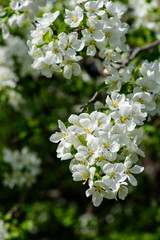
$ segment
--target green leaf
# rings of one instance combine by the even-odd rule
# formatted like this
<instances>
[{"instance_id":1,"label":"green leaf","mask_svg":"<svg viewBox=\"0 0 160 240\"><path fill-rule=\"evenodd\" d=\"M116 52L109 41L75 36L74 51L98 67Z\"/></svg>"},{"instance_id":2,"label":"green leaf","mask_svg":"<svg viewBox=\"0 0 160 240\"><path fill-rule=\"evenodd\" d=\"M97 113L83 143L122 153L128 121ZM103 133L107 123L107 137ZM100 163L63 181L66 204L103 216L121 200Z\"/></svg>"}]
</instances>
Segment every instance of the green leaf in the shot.
<instances>
[{"instance_id":1,"label":"green leaf","mask_svg":"<svg viewBox=\"0 0 160 240\"><path fill-rule=\"evenodd\" d=\"M52 31L50 30L46 32L44 36L43 34L43 40L46 44L47 43L51 42L52 38Z\"/></svg>"},{"instance_id":2,"label":"green leaf","mask_svg":"<svg viewBox=\"0 0 160 240\"><path fill-rule=\"evenodd\" d=\"M83 136L78 136L79 141L85 146L87 147L87 142Z\"/></svg>"},{"instance_id":3,"label":"green leaf","mask_svg":"<svg viewBox=\"0 0 160 240\"><path fill-rule=\"evenodd\" d=\"M70 149L70 153L73 155L74 155L78 152L77 151L74 146L73 144Z\"/></svg>"},{"instance_id":4,"label":"green leaf","mask_svg":"<svg viewBox=\"0 0 160 240\"><path fill-rule=\"evenodd\" d=\"M10 214L6 214L4 217L4 220L7 221L11 220L12 216Z\"/></svg>"},{"instance_id":5,"label":"green leaf","mask_svg":"<svg viewBox=\"0 0 160 240\"><path fill-rule=\"evenodd\" d=\"M66 127L67 128L71 126L73 126L73 124L69 122L66 122L64 123Z\"/></svg>"},{"instance_id":6,"label":"green leaf","mask_svg":"<svg viewBox=\"0 0 160 240\"><path fill-rule=\"evenodd\" d=\"M98 86L97 91L98 93L102 91L103 89L108 88L109 85L104 82Z\"/></svg>"},{"instance_id":7,"label":"green leaf","mask_svg":"<svg viewBox=\"0 0 160 240\"><path fill-rule=\"evenodd\" d=\"M63 31L64 33L68 25L64 22L63 22L58 29L58 34L62 33Z\"/></svg>"}]
</instances>

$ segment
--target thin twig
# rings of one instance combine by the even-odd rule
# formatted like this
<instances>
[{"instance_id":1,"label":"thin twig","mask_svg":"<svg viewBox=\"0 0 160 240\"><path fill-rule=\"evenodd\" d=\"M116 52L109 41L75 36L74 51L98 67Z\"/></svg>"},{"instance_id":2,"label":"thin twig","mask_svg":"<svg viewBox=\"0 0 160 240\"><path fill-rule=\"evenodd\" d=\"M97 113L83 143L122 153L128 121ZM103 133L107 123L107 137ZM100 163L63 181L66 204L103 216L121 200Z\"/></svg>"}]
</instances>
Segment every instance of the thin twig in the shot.
<instances>
[{"instance_id":1,"label":"thin twig","mask_svg":"<svg viewBox=\"0 0 160 240\"><path fill-rule=\"evenodd\" d=\"M37 27L36 24L36 20L34 23L33 21L31 22L34 27L36 28Z\"/></svg>"},{"instance_id":2,"label":"thin twig","mask_svg":"<svg viewBox=\"0 0 160 240\"><path fill-rule=\"evenodd\" d=\"M90 103L94 102L98 94L97 90L92 97L87 103L80 107L81 110L80 110L79 114L81 114Z\"/></svg>"},{"instance_id":3,"label":"thin twig","mask_svg":"<svg viewBox=\"0 0 160 240\"><path fill-rule=\"evenodd\" d=\"M129 64L135 57L141 53L141 52L146 51L156 46L160 45L160 40L159 40L152 42L152 43L140 48L137 48L133 50L129 58L124 62L122 64L118 69L119 71L122 67L123 68L128 65L129 65Z\"/></svg>"},{"instance_id":4,"label":"thin twig","mask_svg":"<svg viewBox=\"0 0 160 240\"><path fill-rule=\"evenodd\" d=\"M128 66L131 61L139 54L144 51L146 51L156 46L160 45L160 40L159 40L152 42L152 43L140 48L137 48L132 51L130 56L126 61L122 63L120 67L117 69L120 70L121 68L125 68L123 67ZM92 97L87 103L80 107L81 110L80 110L79 114L81 114L86 108L90 103L94 102L94 101L98 95L98 94L97 90Z\"/></svg>"},{"instance_id":5,"label":"thin twig","mask_svg":"<svg viewBox=\"0 0 160 240\"><path fill-rule=\"evenodd\" d=\"M28 194L24 195L16 205L11 208L13 209L10 209L7 213L7 214L12 215L17 212L20 208L21 206L24 202L26 199L27 195Z\"/></svg>"}]
</instances>

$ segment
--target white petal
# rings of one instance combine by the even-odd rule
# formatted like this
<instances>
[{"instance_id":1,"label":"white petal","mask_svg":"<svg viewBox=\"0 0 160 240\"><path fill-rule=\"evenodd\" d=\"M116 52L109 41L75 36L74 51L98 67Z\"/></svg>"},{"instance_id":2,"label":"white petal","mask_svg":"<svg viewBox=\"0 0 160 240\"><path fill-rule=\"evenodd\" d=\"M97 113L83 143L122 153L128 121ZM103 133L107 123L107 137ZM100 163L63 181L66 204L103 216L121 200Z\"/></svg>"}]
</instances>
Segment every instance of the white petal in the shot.
<instances>
[{"instance_id":1,"label":"white petal","mask_svg":"<svg viewBox=\"0 0 160 240\"><path fill-rule=\"evenodd\" d=\"M141 173L144 169L145 168L137 165L136 165L131 169L131 173L137 174Z\"/></svg>"},{"instance_id":2,"label":"white petal","mask_svg":"<svg viewBox=\"0 0 160 240\"><path fill-rule=\"evenodd\" d=\"M72 154L68 153L66 153L66 155L65 153L61 159L62 160L67 160L73 158Z\"/></svg>"},{"instance_id":3,"label":"white petal","mask_svg":"<svg viewBox=\"0 0 160 240\"><path fill-rule=\"evenodd\" d=\"M105 197L107 199L111 199L115 198L115 194L111 191L110 190L108 191L103 192L103 197Z\"/></svg>"},{"instance_id":4,"label":"white petal","mask_svg":"<svg viewBox=\"0 0 160 240\"><path fill-rule=\"evenodd\" d=\"M104 36L103 32L99 31L95 31L92 35L95 41L100 42L102 42L105 38L105 34Z\"/></svg>"},{"instance_id":5,"label":"white petal","mask_svg":"<svg viewBox=\"0 0 160 240\"><path fill-rule=\"evenodd\" d=\"M128 179L130 183L134 186L138 185L137 184L137 181L135 177L131 174L128 174Z\"/></svg>"},{"instance_id":6,"label":"white petal","mask_svg":"<svg viewBox=\"0 0 160 240\"><path fill-rule=\"evenodd\" d=\"M69 65L65 65L64 68L63 76L68 79L70 79L72 75L72 67Z\"/></svg>"},{"instance_id":7,"label":"white petal","mask_svg":"<svg viewBox=\"0 0 160 240\"><path fill-rule=\"evenodd\" d=\"M119 198L123 200L125 199L125 198L128 194L128 188L125 186L121 186L121 190L119 190L118 195Z\"/></svg>"},{"instance_id":8,"label":"white petal","mask_svg":"<svg viewBox=\"0 0 160 240\"><path fill-rule=\"evenodd\" d=\"M61 140L62 133L57 132L54 134L52 134L49 140L52 142L57 143Z\"/></svg>"},{"instance_id":9,"label":"white petal","mask_svg":"<svg viewBox=\"0 0 160 240\"><path fill-rule=\"evenodd\" d=\"M93 188L89 188L86 192L86 197L88 197L94 193L95 191L95 189Z\"/></svg>"},{"instance_id":10,"label":"white petal","mask_svg":"<svg viewBox=\"0 0 160 240\"><path fill-rule=\"evenodd\" d=\"M98 207L101 203L103 201L103 197L102 194L98 193L100 192L95 191L92 196L92 201L94 205L94 206Z\"/></svg>"},{"instance_id":11,"label":"white petal","mask_svg":"<svg viewBox=\"0 0 160 240\"><path fill-rule=\"evenodd\" d=\"M96 53L96 48L92 45L91 45L87 47L87 55L92 56L94 56Z\"/></svg>"},{"instance_id":12,"label":"white petal","mask_svg":"<svg viewBox=\"0 0 160 240\"><path fill-rule=\"evenodd\" d=\"M73 73L75 76L79 76L81 73L81 68L79 64L75 63L73 65Z\"/></svg>"},{"instance_id":13,"label":"white petal","mask_svg":"<svg viewBox=\"0 0 160 240\"><path fill-rule=\"evenodd\" d=\"M62 133L66 133L66 128L64 124L61 120L58 120L58 125Z\"/></svg>"}]
</instances>

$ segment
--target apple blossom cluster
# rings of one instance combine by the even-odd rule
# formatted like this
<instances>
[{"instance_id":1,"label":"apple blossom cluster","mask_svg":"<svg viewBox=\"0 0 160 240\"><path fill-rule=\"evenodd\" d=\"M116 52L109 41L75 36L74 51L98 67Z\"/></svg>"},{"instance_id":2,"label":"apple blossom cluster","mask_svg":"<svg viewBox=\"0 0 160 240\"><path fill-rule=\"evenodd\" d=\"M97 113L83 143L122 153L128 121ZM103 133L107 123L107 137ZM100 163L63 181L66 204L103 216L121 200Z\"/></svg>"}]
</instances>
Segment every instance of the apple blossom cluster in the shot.
<instances>
[{"instance_id":1,"label":"apple blossom cluster","mask_svg":"<svg viewBox=\"0 0 160 240\"><path fill-rule=\"evenodd\" d=\"M40 173L41 172L40 167L41 161L37 156L35 153L29 151L29 149L25 147L21 151L21 152L17 150L16 151L12 151L9 149L5 148L4 151L3 157L3 161L6 165L8 168L8 173L7 170L4 174L3 179L3 184L8 187L10 188L14 188L15 186L24 187L24 186L29 187L35 183L37 177Z\"/></svg>"},{"instance_id":2,"label":"apple blossom cluster","mask_svg":"<svg viewBox=\"0 0 160 240\"><path fill-rule=\"evenodd\" d=\"M17 36L16 37L11 35L7 38L5 42L5 46L1 46L0 49L0 53L1 57L0 62L0 89L4 89L5 87L14 88L15 88L19 79L19 78L15 72L17 64L17 63L22 66L19 73L20 77L23 77L27 75L31 75L33 78L37 78L39 74L38 72L35 72L31 66L31 58L28 54L28 50L24 40Z\"/></svg>"},{"instance_id":3,"label":"apple blossom cluster","mask_svg":"<svg viewBox=\"0 0 160 240\"><path fill-rule=\"evenodd\" d=\"M35 20L35 16L39 13L39 6L45 6L46 2L46 0L12 0L10 4L11 9L15 11L15 13L9 20L11 26L14 25L19 25L17 26L22 27L26 19L30 19L28 20L33 21Z\"/></svg>"},{"instance_id":4,"label":"apple blossom cluster","mask_svg":"<svg viewBox=\"0 0 160 240\"><path fill-rule=\"evenodd\" d=\"M160 116L160 62L157 60L154 61L149 63L148 61L143 62L141 67L139 70L141 77L138 78L135 83L135 86L132 93L128 95L128 98L135 102L136 101L140 103L141 103L141 105L142 111L152 115L159 114Z\"/></svg>"},{"instance_id":5,"label":"apple blossom cluster","mask_svg":"<svg viewBox=\"0 0 160 240\"><path fill-rule=\"evenodd\" d=\"M10 34L9 27L11 28L15 28L16 26L21 27L22 27L25 21L28 20L32 22L33 21L35 21L36 15L40 12L39 9L40 6L45 6L46 4L46 0L11 0L10 3L10 9L8 8L4 9L1 9L0 17L2 17L0 20L0 26L2 29L2 35L4 39L7 39L8 38ZM9 14L10 15L6 14L9 9Z\"/></svg>"},{"instance_id":6,"label":"apple blossom cluster","mask_svg":"<svg viewBox=\"0 0 160 240\"><path fill-rule=\"evenodd\" d=\"M13 88L15 87L19 79L18 78L14 71L13 64L14 66L14 62L12 58L9 50L7 46L1 46L0 49L0 56L1 54L0 63L0 89L4 89L2 88L7 87Z\"/></svg>"},{"instance_id":7,"label":"apple blossom cluster","mask_svg":"<svg viewBox=\"0 0 160 240\"><path fill-rule=\"evenodd\" d=\"M98 229L97 231L98 227L97 228L98 224L98 220L96 216L96 215L93 214L89 212L85 212L87 213L82 214L79 219L80 227L80 232L82 235L86 235L90 237L91 238L95 238L98 234Z\"/></svg>"},{"instance_id":8,"label":"apple blossom cluster","mask_svg":"<svg viewBox=\"0 0 160 240\"><path fill-rule=\"evenodd\" d=\"M114 198L125 199L128 193L128 183L136 187L137 181L134 175L142 172L144 168L136 164L138 160L138 156L145 157L144 152L138 147L143 139L143 132L141 128L148 115L159 113L160 107L160 64L157 60L150 63L145 61L139 70L141 76L133 82L132 66L119 71L114 68L110 68L108 72L109 76L105 79L108 86L105 104L98 102L94 105L98 111L94 111L90 114L86 113L82 113L79 115L72 115L69 117L67 127L59 120L59 127L61 132L57 132L50 137L50 141L56 143L60 142L57 149L57 157L63 160L71 159L70 165L70 169L72 173L73 180L78 181L88 182L89 187L86 193L87 197L91 195L94 206L99 206L104 198L110 199ZM125 83L129 83L132 87L132 91L126 95L119 93ZM118 83L114 84L115 78Z\"/></svg>"},{"instance_id":9,"label":"apple blossom cluster","mask_svg":"<svg viewBox=\"0 0 160 240\"><path fill-rule=\"evenodd\" d=\"M86 192L87 197L91 195L94 206L99 206L104 198L110 199L117 198L124 199L128 193L128 180L131 185L136 186L137 182L133 174L138 174L142 172L144 168L134 164L137 162L139 155L144 157L144 152L137 147L142 142L143 131L140 129L135 129L136 125L142 125L146 117L146 113L142 113L141 110L140 103L136 102L134 103L125 98L126 95L113 92L110 98L106 98L106 107L110 110L109 114L97 111L92 112L91 114L83 113L79 115L71 115L68 120L70 125L67 129L64 124L59 120L59 127L62 132L53 134L49 140L56 143L60 142L57 149L57 157L63 160L72 159L70 163L70 168L74 181L83 181L83 185L88 181L89 188Z\"/></svg>"},{"instance_id":10,"label":"apple blossom cluster","mask_svg":"<svg viewBox=\"0 0 160 240\"><path fill-rule=\"evenodd\" d=\"M7 231L4 226L4 221L2 220L0 220L0 240L5 240L8 234L7 235Z\"/></svg>"},{"instance_id":11,"label":"apple blossom cluster","mask_svg":"<svg viewBox=\"0 0 160 240\"><path fill-rule=\"evenodd\" d=\"M149 29L153 31L155 31L157 37L160 39L160 30L159 32L160 26L160 21L158 15L159 17L160 9L159 0L145 1L147 0L129 0L129 6L132 10L131 14L132 14L135 19L134 23L132 27L135 29L139 28L141 26L147 27Z\"/></svg>"},{"instance_id":12,"label":"apple blossom cluster","mask_svg":"<svg viewBox=\"0 0 160 240\"><path fill-rule=\"evenodd\" d=\"M6 97L7 95L8 104L16 110L20 110L20 106L25 103L24 99L23 99L22 95L13 89L6 89L5 92Z\"/></svg>"},{"instance_id":13,"label":"apple blossom cluster","mask_svg":"<svg viewBox=\"0 0 160 240\"><path fill-rule=\"evenodd\" d=\"M7 86L8 87L14 88L15 87L18 80L18 78L14 72L9 68L4 66L0 66L0 89L2 89Z\"/></svg>"},{"instance_id":14,"label":"apple blossom cluster","mask_svg":"<svg viewBox=\"0 0 160 240\"><path fill-rule=\"evenodd\" d=\"M125 40L125 35L128 29L127 23L122 23L121 18L123 12L118 8L111 1L105 0L90 1L86 0L87 1L76 1L76 6L74 10L65 9L64 22L62 26L57 26L57 23L60 12L58 11L51 13L45 13L42 18L36 18L36 29L31 32L31 40L28 41L29 51L30 56L34 59L32 66L33 68L41 71L42 75L51 78L54 72L62 72L65 78L70 79L72 75L78 76L81 72L81 68L78 62L83 59L83 55L92 56L97 56L103 59L103 63L105 66L111 64L111 62L116 62L121 60L121 52L126 51ZM57 27L59 28L57 32Z\"/></svg>"},{"instance_id":15,"label":"apple blossom cluster","mask_svg":"<svg viewBox=\"0 0 160 240\"><path fill-rule=\"evenodd\" d=\"M28 54L28 48L26 44L25 40L24 40L18 36L14 36L10 35L6 41L6 46L8 49L9 54L11 59L14 59L14 65L18 64L21 65L20 72L19 71L20 77L23 77L29 75L33 77L33 78L37 78L39 76L39 72L33 70L33 69L31 66L32 60L30 56Z\"/></svg>"}]
</instances>

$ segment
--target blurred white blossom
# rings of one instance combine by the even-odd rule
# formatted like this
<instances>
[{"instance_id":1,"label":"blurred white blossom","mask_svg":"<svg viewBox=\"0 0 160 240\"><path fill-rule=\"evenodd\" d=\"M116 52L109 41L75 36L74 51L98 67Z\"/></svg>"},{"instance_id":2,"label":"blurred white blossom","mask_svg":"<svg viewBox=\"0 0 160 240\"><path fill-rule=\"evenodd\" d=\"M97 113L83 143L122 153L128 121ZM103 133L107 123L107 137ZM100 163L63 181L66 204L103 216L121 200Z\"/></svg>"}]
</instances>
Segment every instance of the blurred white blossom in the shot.
<instances>
[{"instance_id":1,"label":"blurred white blossom","mask_svg":"<svg viewBox=\"0 0 160 240\"><path fill-rule=\"evenodd\" d=\"M21 152L17 150L13 151L7 148L4 149L3 160L3 162L7 164L8 168L8 172L5 172L3 178L3 184L10 188L14 188L12 187L17 186L21 187L25 186L29 187L35 183L37 177L40 173L41 172L40 167L41 161L37 156L35 153L29 151L29 149L25 147L21 151Z\"/></svg>"}]
</instances>

